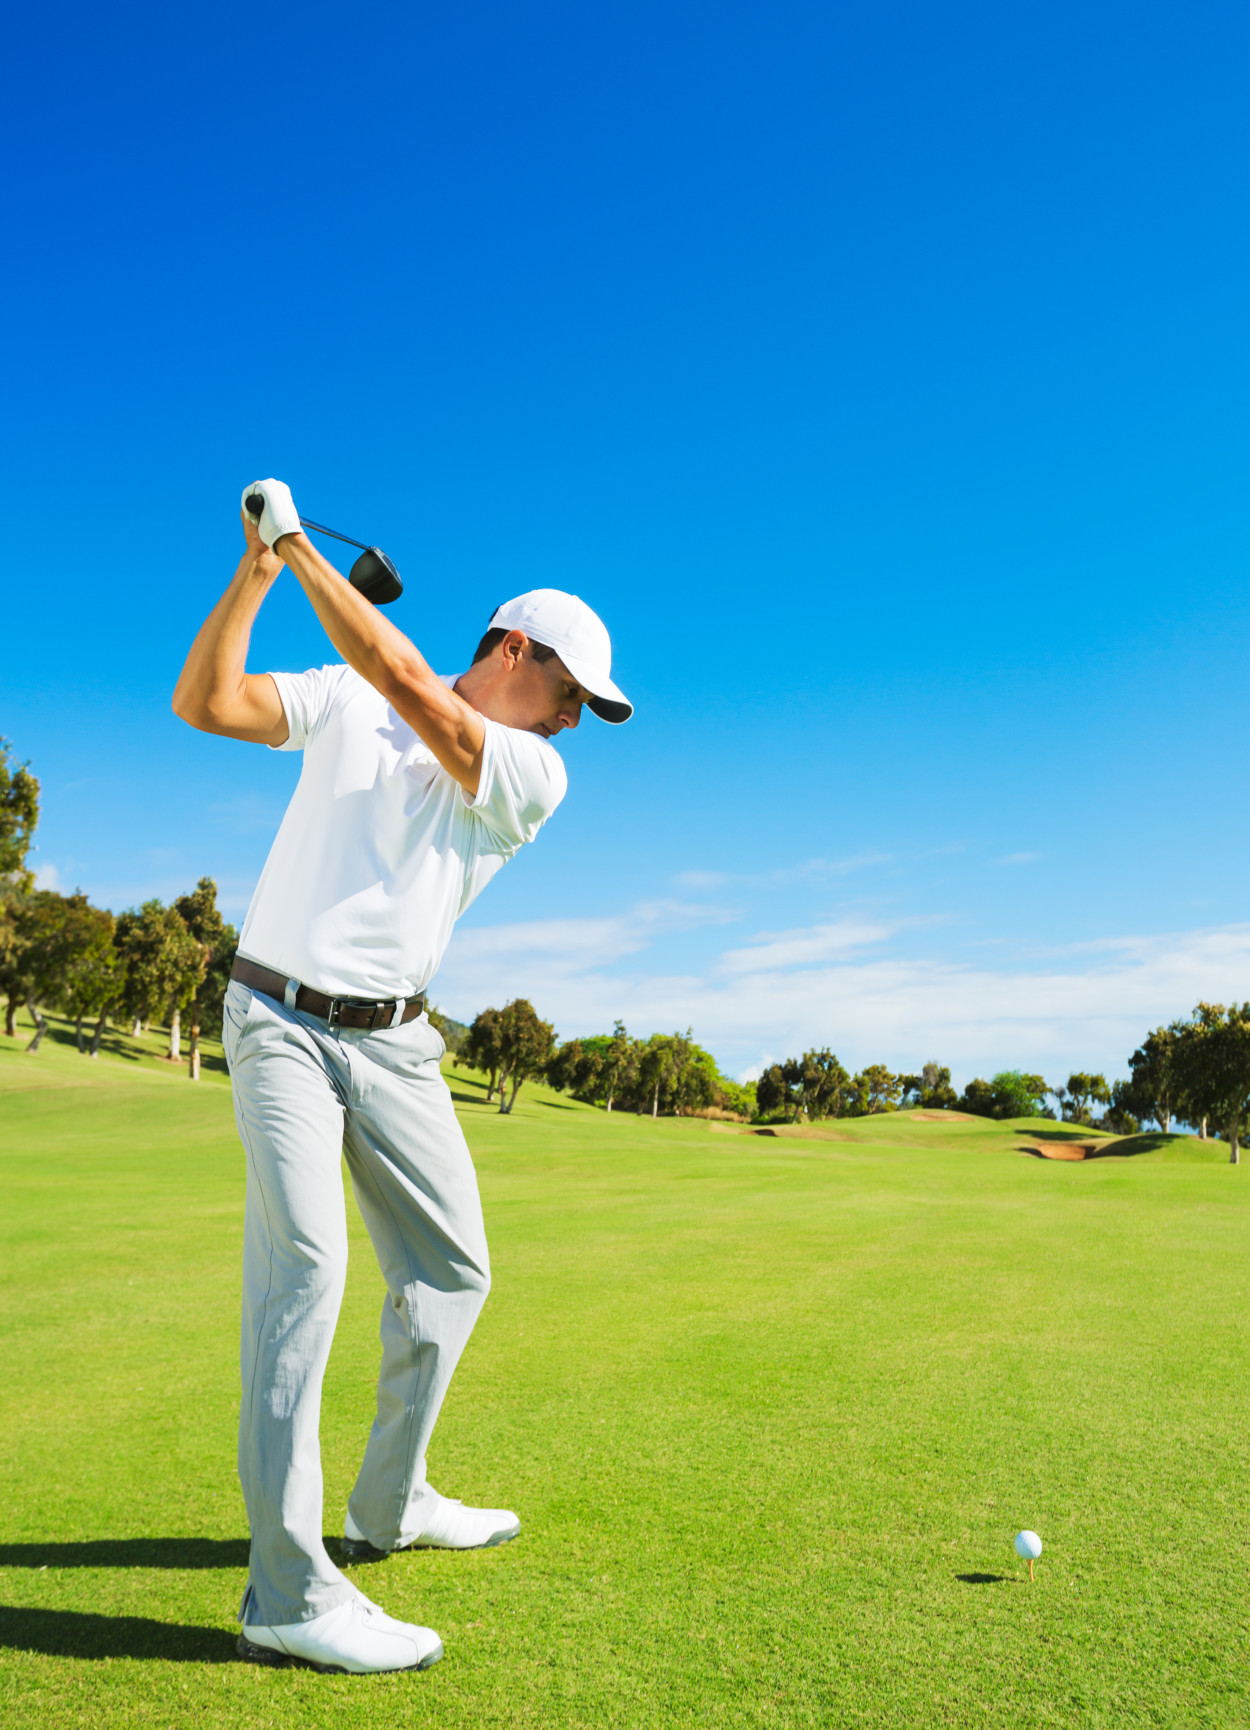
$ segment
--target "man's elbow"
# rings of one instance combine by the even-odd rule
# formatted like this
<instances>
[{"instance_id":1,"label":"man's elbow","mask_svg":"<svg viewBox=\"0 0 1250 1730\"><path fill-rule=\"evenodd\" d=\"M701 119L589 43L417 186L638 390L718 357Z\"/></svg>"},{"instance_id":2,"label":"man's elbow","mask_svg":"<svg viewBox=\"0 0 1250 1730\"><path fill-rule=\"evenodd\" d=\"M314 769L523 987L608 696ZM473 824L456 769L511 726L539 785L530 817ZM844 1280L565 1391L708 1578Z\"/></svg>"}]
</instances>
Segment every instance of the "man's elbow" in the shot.
<instances>
[{"instance_id":1,"label":"man's elbow","mask_svg":"<svg viewBox=\"0 0 1250 1730\"><path fill-rule=\"evenodd\" d=\"M179 684L171 697L171 708L177 717L195 729L208 732L220 732L223 728L223 717L216 715L211 701Z\"/></svg>"},{"instance_id":2,"label":"man's elbow","mask_svg":"<svg viewBox=\"0 0 1250 1730\"><path fill-rule=\"evenodd\" d=\"M171 700L171 708L176 717L193 726L197 726L197 709L188 692L184 690L181 683L174 690Z\"/></svg>"}]
</instances>

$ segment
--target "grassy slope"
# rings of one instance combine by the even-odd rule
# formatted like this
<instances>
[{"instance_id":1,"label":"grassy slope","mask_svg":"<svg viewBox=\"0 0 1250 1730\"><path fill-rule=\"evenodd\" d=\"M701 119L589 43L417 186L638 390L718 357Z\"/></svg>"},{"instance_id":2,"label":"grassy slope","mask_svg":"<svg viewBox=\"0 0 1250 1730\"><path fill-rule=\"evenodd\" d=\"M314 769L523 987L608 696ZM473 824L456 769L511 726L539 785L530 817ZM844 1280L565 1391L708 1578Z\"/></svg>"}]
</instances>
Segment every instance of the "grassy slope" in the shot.
<instances>
[{"instance_id":1,"label":"grassy slope","mask_svg":"<svg viewBox=\"0 0 1250 1730\"><path fill-rule=\"evenodd\" d=\"M518 1543L481 1555L408 1554L356 1573L387 1609L439 1627L449 1656L425 1677L344 1678L259 1670L233 1662L231 1618L245 1575L245 1525L233 1469L242 1180L226 1088L214 1072L197 1088L153 1056L86 1059L55 1043L33 1058L0 1047L3 1441L0 1553L0 1721L7 1725L406 1726L969 1724L1240 1724L1247 1720L1247 1186L1216 1149L1176 1140L1131 1159L1060 1165L1019 1157L1023 1126L891 1118L837 1126L838 1140L602 1115L528 1085L511 1120L485 1108L476 1082L452 1073L486 1199L497 1282L436 1434L431 1476L447 1492L520 1510L526 1527ZM336 1532L370 1418L381 1285L353 1210L353 1267L322 1414L328 1531ZM1047 1541L1031 1588L1009 1541L1027 1523Z\"/></svg>"}]
</instances>

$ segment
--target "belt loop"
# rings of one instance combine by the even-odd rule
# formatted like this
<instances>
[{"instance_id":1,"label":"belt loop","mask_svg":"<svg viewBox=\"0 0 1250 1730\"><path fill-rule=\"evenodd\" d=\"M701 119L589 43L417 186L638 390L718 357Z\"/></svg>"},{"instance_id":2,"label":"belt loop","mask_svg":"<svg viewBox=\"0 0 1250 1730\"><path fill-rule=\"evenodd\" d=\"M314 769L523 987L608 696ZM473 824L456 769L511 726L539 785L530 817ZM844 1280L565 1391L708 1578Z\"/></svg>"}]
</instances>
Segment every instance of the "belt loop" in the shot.
<instances>
[{"instance_id":1,"label":"belt loop","mask_svg":"<svg viewBox=\"0 0 1250 1730\"><path fill-rule=\"evenodd\" d=\"M407 999L402 997L396 1000L396 1006L394 1014L388 1026L392 1028L400 1026L407 1004Z\"/></svg>"},{"instance_id":2,"label":"belt loop","mask_svg":"<svg viewBox=\"0 0 1250 1730\"><path fill-rule=\"evenodd\" d=\"M300 982L294 978L287 978L283 1000L284 1007L290 1012L295 1012L297 995L300 988Z\"/></svg>"}]
</instances>

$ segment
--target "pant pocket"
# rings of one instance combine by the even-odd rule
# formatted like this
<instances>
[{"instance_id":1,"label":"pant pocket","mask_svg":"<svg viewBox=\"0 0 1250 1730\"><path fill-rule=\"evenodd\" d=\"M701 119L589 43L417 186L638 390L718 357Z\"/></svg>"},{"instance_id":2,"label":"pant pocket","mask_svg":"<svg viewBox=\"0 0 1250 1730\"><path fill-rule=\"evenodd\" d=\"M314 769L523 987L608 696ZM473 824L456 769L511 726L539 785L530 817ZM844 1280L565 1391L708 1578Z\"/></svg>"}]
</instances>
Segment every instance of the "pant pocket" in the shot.
<instances>
[{"instance_id":1,"label":"pant pocket","mask_svg":"<svg viewBox=\"0 0 1250 1730\"><path fill-rule=\"evenodd\" d=\"M253 1007L254 995L251 989L236 980L229 983L223 1003L223 1017L222 1042L228 1065L232 1067L238 1040L246 1025Z\"/></svg>"}]
</instances>

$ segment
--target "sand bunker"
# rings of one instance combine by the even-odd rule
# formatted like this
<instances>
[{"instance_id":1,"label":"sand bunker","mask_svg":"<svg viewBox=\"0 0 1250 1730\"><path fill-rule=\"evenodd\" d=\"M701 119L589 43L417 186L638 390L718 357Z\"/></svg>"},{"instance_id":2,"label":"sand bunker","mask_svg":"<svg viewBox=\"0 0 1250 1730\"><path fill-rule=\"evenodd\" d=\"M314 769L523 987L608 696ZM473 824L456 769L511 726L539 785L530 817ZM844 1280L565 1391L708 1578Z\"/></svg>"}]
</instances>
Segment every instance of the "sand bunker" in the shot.
<instances>
[{"instance_id":1,"label":"sand bunker","mask_svg":"<svg viewBox=\"0 0 1250 1730\"><path fill-rule=\"evenodd\" d=\"M1086 1143L1067 1141L1058 1142L1038 1141L1021 1150L1029 1156L1055 1160L1077 1161L1104 1156L1113 1152L1116 1146L1115 1141L1101 1141Z\"/></svg>"}]
</instances>

